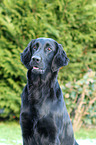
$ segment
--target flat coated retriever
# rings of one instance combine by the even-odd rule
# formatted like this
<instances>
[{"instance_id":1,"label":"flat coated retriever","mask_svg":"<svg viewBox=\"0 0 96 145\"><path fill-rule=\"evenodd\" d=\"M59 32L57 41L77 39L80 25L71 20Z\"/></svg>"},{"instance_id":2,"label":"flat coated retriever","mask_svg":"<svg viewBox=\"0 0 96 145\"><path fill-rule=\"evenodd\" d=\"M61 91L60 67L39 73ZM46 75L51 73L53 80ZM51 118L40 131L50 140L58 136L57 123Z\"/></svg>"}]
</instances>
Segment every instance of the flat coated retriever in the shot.
<instances>
[{"instance_id":1,"label":"flat coated retriever","mask_svg":"<svg viewBox=\"0 0 96 145\"><path fill-rule=\"evenodd\" d=\"M20 117L20 123L22 131L23 141L23 145L78 145L74 138L74 135L71 122L66 108L61 90L57 80L57 76L59 68L68 64L68 59L66 54L62 47L62 45L57 43L56 41L50 38L39 38L31 41L25 49L21 55L21 60L28 70L27 75L27 84L23 90L21 98L22 98L21 110Z\"/></svg>"}]
</instances>

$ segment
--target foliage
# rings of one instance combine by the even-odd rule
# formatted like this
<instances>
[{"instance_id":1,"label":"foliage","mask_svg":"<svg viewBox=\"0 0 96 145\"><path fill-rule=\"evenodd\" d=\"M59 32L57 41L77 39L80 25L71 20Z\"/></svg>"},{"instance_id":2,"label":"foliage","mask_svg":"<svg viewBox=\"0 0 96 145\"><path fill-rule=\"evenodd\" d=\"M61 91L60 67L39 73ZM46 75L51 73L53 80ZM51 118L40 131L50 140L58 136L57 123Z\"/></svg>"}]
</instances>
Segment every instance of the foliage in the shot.
<instances>
[{"instance_id":1,"label":"foliage","mask_svg":"<svg viewBox=\"0 0 96 145\"><path fill-rule=\"evenodd\" d=\"M0 116L4 118L9 117L10 119L15 118L19 118L20 106L20 96L22 89L26 83L26 68L21 64L20 59L20 54L31 40L40 37L50 37L54 39L58 42L62 44L70 60L70 62L68 66L60 70L59 76L58 78L62 85L69 81L77 80L83 77L84 73L89 69L96 70L96 47L95 49L96 43L96 0L85 0L87 1L79 0L75 1L67 0L57 0L53 1L49 0L19 0L1 0L0 3L0 61Z\"/></svg>"},{"instance_id":2,"label":"foliage","mask_svg":"<svg viewBox=\"0 0 96 145\"><path fill-rule=\"evenodd\" d=\"M83 78L84 79L79 80L79 81L66 84L64 88L64 86L62 86L64 97L65 95L65 102L68 109L68 113L69 112L72 119L74 118L73 125L74 130L76 130L80 128L82 124L83 125L93 125L91 124L96 125L96 73L92 71L91 71L87 73L86 73Z\"/></svg>"}]
</instances>

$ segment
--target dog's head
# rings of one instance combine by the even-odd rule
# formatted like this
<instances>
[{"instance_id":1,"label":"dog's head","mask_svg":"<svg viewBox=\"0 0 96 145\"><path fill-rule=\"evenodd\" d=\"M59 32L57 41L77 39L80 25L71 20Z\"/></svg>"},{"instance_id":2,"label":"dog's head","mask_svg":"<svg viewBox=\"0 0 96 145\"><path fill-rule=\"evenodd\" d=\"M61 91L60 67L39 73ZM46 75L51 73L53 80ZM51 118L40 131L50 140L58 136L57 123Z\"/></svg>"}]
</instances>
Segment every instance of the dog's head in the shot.
<instances>
[{"instance_id":1,"label":"dog's head","mask_svg":"<svg viewBox=\"0 0 96 145\"><path fill-rule=\"evenodd\" d=\"M68 59L66 54L62 47L62 45L57 43L56 41L50 38L39 38L32 40L28 45L23 52L22 54L21 52L21 59L22 63L26 66L27 69L31 69L33 73L42 74L46 73L44 72L50 70L53 72L59 71L58 70L59 68L68 64L69 59Z\"/></svg>"}]
</instances>

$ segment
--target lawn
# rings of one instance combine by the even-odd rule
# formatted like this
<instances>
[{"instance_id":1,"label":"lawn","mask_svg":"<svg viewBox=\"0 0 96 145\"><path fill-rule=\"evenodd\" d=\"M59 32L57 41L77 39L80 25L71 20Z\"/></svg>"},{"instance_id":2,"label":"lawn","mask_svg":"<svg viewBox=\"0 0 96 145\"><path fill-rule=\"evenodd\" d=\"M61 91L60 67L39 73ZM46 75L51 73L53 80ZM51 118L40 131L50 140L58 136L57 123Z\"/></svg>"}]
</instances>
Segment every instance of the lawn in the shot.
<instances>
[{"instance_id":1,"label":"lawn","mask_svg":"<svg viewBox=\"0 0 96 145\"><path fill-rule=\"evenodd\" d=\"M11 123L13 122L7 123L9 122L5 123L1 122L0 125L0 143L7 143L9 145L22 145L22 143L21 132L19 123Z\"/></svg>"},{"instance_id":2,"label":"lawn","mask_svg":"<svg viewBox=\"0 0 96 145\"><path fill-rule=\"evenodd\" d=\"M19 123L13 122L8 123L8 122L5 123L1 122L0 125L0 143L6 143L8 145L22 145L22 143L21 132ZM83 128L81 129L77 132L75 132L75 138L78 139L88 139L86 138L95 139L96 137L96 129L89 129Z\"/></svg>"}]
</instances>

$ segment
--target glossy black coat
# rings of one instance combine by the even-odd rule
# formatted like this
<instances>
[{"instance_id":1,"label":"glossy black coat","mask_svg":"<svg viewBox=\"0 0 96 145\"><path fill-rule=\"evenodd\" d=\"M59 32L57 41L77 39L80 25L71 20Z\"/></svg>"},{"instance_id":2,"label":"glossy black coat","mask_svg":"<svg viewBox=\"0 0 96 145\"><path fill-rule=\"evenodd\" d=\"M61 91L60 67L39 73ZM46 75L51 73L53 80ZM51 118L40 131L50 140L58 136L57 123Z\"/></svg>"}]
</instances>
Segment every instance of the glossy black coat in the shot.
<instances>
[{"instance_id":1,"label":"glossy black coat","mask_svg":"<svg viewBox=\"0 0 96 145\"><path fill-rule=\"evenodd\" d=\"M20 117L20 123L22 131L23 143L23 145L78 145L74 138L74 135L71 122L68 114L67 111L61 90L57 80L57 76L59 68L68 64L68 59L65 52L62 47L62 46L52 39L48 38L37 38L39 39L32 40L29 44L28 46L21 55L21 60L28 70L27 75L27 84L23 90L21 98L22 98L21 110Z\"/></svg>"}]
</instances>

